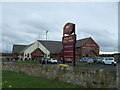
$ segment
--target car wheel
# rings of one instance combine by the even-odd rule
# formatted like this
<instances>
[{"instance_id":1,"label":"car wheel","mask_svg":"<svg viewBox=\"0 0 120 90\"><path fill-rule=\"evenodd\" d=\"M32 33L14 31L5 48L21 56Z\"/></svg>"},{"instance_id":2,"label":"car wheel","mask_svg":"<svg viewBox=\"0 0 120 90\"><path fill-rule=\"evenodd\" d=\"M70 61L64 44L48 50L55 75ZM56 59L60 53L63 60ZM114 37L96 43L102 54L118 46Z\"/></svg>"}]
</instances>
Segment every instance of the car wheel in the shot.
<instances>
[{"instance_id":1,"label":"car wheel","mask_svg":"<svg viewBox=\"0 0 120 90\"><path fill-rule=\"evenodd\" d=\"M105 65L104 61L103 64Z\"/></svg>"},{"instance_id":2,"label":"car wheel","mask_svg":"<svg viewBox=\"0 0 120 90\"><path fill-rule=\"evenodd\" d=\"M112 65L114 66L115 65L112 61Z\"/></svg>"}]
</instances>

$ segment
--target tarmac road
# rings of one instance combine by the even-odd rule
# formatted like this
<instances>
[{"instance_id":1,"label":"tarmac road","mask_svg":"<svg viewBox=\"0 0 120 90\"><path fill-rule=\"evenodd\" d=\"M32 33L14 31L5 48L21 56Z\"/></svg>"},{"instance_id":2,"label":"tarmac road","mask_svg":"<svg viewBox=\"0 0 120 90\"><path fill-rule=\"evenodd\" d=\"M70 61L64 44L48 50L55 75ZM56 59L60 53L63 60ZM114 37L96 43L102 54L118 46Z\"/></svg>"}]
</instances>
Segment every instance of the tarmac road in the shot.
<instances>
[{"instance_id":1,"label":"tarmac road","mask_svg":"<svg viewBox=\"0 0 120 90\"><path fill-rule=\"evenodd\" d=\"M99 63L93 63L89 64L85 62L76 62L75 67L80 68L95 68L100 69L113 70L117 70L117 66L110 65L106 65ZM68 65L73 67L74 66L73 62L71 63L66 63L64 64L68 64ZM64 62L60 61L59 60L58 64L62 64Z\"/></svg>"},{"instance_id":2,"label":"tarmac road","mask_svg":"<svg viewBox=\"0 0 120 90\"><path fill-rule=\"evenodd\" d=\"M120 90L120 62L117 66L117 70L118 74L117 72L118 76L117 74L118 78L118 86L119 90Z\"/></svg>"}]
</instances>

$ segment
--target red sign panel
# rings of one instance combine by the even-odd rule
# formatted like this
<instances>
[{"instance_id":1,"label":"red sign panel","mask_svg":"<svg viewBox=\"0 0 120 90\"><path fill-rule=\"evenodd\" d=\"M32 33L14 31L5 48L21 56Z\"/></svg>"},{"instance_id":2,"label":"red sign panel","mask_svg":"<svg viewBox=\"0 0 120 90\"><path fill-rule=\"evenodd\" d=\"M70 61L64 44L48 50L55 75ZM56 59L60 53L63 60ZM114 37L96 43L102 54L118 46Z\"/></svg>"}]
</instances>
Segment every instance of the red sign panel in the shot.
<instances>
[{"instance_id":1,"label":"red sign panel","mask_svg":"<svg viewBox=\"0 0 120 90\"><path fill-rule=\"evenodd\" d=\"M73 44L69 44L71 45L64 45L64 49L73 48L74 47Z\"/></svg>"},{"instance_id":2,"label":"red sign panel","mask_svg":"<svg viewBox=\"0 0 120 90\"><path fill-rule=\"evenodd\" d=\"M72 61L74 59L70 58L65 58L64 61Z\"/></svg>"},{"instance_id":3,"label":"red sign panel","mask_svg":"<svg viewBox=\"0 0 120 90\"><path fill-rule=\"evenodd\" d=\"M74 29L74 24L72 23L68 23L64 26L63 30L64 28L64 34L69 34L69 35L73 33Z\"/></svg>"},{"instance_id":4,"label":"red sign panel","mask_svg":"<svg viewBox=\"0 0 120 90\"><path fill-rule=\"evenodd\" d=\"M74 35L70 35L72 36L65 36L62 38L63 44L75 43L76 36Z\"/></svg>"},{"instance_id":5,"label":"red sign panel","mask_svg":"<svg viewBox=\"0 0 120 90\"><path fill-rule=\"evenodd\" d=\"M73 44L68 44L70 45L64 45L64 58L74 58L74 49L73 51L74 47Z\"/></svg>"}]
</instances>

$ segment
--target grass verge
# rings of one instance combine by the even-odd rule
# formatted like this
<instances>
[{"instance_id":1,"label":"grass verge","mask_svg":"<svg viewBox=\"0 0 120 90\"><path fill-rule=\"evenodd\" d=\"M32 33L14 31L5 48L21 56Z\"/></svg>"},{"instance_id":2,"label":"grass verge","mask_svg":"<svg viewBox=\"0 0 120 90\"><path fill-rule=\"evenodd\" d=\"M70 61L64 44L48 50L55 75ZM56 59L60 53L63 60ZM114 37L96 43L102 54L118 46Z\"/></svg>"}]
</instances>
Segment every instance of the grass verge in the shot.
<instances>
[{"instance_id":1,"label":"grass verge","mask_svg":"<svg viewBox=\"0 0 120 90\"><path fill-rule=\"evenodd\" d=\"M35 64L39 64L39 62L37 61L14 61L17 63L24 63Z\"/></svg>"},{"instance_id":2,"label":"grass verge","mask_svg":"<svg viewBox=\"0 0 120 90\"><path fill-rule=\"evenodd\" d=\"M77 85L70 84L62 82L51 80L43 78L31 76L17 73L15 72L7 71L3 70L2 73L2 77L3 75L2 80L2 87L5 88L82 88L81 86Z\"/></svg>"}]
</instances>

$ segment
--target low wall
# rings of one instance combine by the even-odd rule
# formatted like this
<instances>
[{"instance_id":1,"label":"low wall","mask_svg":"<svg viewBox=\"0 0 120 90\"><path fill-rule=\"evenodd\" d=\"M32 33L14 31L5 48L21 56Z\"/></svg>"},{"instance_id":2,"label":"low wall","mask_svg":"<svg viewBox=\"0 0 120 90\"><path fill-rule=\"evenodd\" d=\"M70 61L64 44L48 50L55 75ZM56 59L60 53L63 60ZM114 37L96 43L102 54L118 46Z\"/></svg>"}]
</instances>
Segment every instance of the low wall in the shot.
<instances>
[{"instance_id":1,"label":"low wall","mask_svg":"<svg viewBox=\"0 0 120 90\"><path fill-rule=\"evenodd\" d=\"M115 88L117 87L116 72L117 71L108 71L101 69L97 70L99 69L78 68L80 69L72 67L63 67L56 65L48 65L34 64L12 63L3 63L2 68L4 70L14 71L15 72L22 73L34 76L47 78L49 79L65 82L79 85L91 88Z\"/></svg>"}]
</instances>

